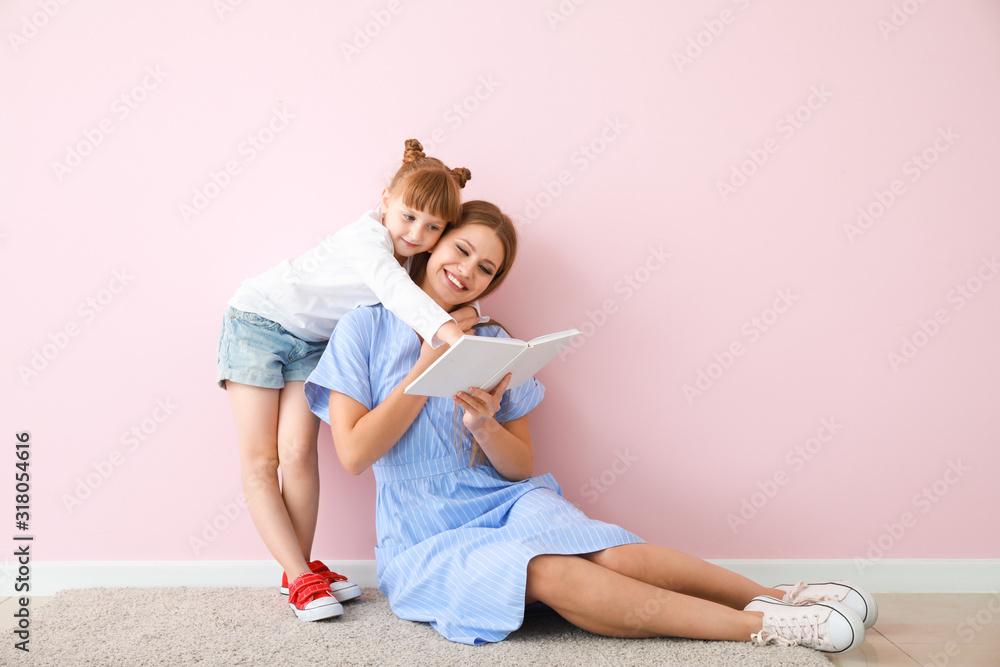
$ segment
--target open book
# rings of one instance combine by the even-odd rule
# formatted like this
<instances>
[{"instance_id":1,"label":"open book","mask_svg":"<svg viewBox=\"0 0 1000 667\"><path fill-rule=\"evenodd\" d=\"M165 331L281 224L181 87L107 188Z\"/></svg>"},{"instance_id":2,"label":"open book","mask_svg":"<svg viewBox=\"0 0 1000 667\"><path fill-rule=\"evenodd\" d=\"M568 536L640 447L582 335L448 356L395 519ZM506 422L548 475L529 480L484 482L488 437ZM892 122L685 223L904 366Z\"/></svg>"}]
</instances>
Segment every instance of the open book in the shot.
<instances>
[{"instance_id":1,"label":"open book","mask_svg":"<svg viewBox=\"0 0 1000 667\"><path fill-rule=\"evenodd\" d=\"M451 398L459 391L466 391L473 386L489 391L496 387L508 372L513 374L507 389L523 384L567 347L581 332L575 329L536 338L528 342L515 339L465 335L405 389L405 394L410 394Z\"/></svg>"}]
</instances>

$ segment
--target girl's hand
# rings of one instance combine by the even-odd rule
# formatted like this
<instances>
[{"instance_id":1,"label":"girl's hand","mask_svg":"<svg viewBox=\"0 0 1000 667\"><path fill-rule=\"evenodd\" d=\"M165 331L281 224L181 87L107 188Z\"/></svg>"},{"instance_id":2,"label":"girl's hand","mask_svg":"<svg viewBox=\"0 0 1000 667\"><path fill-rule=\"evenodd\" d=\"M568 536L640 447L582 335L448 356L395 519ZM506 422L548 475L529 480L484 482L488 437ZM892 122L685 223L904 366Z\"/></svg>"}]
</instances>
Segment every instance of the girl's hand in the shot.
<instances>
[{"instance_id":1,"label":"girl's hand","mask_svg":"<svg viewBox=\"0 0 1000 667\"><path fill-rule=\"evenodd\" d=\"M451 313L452 318L457 322L460 329L468 335L474 325L478 323L479 314L472 306L464 306Z\"/></svg>"},{"instance_id":2,"label":"girl's hand","mask_svg":"<svg viewBox=\"0 0 1000 667\"><path fill-rule=\"evenodd\" d=\"M472 333L473 326L478 323L478 314L474 308L470 306L466 306L457 310L451 314L457 323L457 329L458 335L453 342L457 343L461 335L468 335ZM423 363L425 368L435 361L449 349L451 345L445 344L441 345L436 349L432 348L428 341L424 340L422 343L418 364Z\"/></svg>"},{"instance_id":3,"label":"girl's hand","mask_svg":"<svg viewBox=\"0 0 1000 667\"><path fill-rule=\"evenodd\" d=\"M453 345L459 341L463 335L475 325L478 321L478 314L474 308L470 306L465 306L453 312L451 315L454 321L449 321L443 324L435 334L435 338L448 344Z\"/></svg>"},{"instance_id":4,"label":"girl's hand","mask_svg":"<svg viewBox=\"0 0 1000 667\"><path fill-rule=\"evenodd\" d=\"M491 393L471 386L468 392L461 391L456 394L454 401L464 410L463 423L466 428L474 434L490 422L500 407L503 395L513 375L509 372Z\"/></svg>"}]
</instances>

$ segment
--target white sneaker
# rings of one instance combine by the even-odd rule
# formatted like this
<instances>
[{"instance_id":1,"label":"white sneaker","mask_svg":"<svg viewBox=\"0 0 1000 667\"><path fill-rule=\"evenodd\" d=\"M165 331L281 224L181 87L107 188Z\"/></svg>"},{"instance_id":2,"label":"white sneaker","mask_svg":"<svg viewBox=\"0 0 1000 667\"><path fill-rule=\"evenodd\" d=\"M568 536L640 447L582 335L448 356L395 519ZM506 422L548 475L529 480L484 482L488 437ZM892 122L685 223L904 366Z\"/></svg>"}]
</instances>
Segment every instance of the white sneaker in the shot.
<instances>
[{"instance_id":1,"label":"white sneaker","mask_svg":"<svg viewBox=\"0 0 1000 667\"><path fill-rule=\"evenodd\" d=\"M832 600L844 603L856 612L862 619L865 629L871 628L876 622L878 615L878 606L873 596L863 589L849 582L837 580L828 582L810 583L800 582L794 585L779 585L773 587L786 592L782 601L795 605L822 601Z\"/></svg>"},{"instance_id":2,"label":"white sneaker","mask_svg":"<svg viewBox=\"0 0 1000 667\"><path fill-rule=\"evenodd\" d=\"M836 601L826 601L809 604L793 605L769 596L757 596L749 603L744 611L763 612L763 626L761 631L752 635L750 640L760 645L776 644L786 646L799 645L829 653L840 653L852 650L864 641L864 627L860 617L849 606Z\"/></svg>"}]
</instances>

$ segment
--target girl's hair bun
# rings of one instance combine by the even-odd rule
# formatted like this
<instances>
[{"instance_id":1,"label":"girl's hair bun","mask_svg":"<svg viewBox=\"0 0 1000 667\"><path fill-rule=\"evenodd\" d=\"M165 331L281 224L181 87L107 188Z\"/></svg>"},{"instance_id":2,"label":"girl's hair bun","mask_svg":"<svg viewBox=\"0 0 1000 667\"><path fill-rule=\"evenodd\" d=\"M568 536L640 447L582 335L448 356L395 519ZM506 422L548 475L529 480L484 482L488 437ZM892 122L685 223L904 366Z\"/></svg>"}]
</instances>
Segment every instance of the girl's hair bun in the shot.
<instances>
[{"instance_id":1,"label":"girl's hair bun","mask_svg":"<svg viewBox=\"0 0 1000 667\"><path fill-rule=\"evenodd\" d=\"M451 172L458 184L460 188L464 188L467 181L471 180L471 174L470 170L464 167L451 169Z\"/></svg>"},{"instance_id":2,"label":"girl's hair bun","mask_svg":"<svg viewBox=\"0 0 1000 667\"><path fill-rule=\"evenodd\" d=\"M409 139L405 141L405 146L403 160L404 164L416 161L417 160L426 157L421 144L417 139Z\"/></svg>"}]
</instances>

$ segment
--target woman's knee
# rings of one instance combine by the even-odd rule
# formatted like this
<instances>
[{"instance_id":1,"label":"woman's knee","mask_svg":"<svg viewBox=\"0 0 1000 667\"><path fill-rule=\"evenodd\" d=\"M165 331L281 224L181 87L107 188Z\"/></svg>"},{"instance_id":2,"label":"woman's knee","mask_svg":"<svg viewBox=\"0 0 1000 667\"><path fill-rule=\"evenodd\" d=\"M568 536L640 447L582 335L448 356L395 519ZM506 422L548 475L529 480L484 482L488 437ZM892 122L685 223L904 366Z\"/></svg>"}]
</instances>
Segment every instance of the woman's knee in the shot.
<instances>
[{"instance_id":1,"label":"woman's knee","mask_svg":"<svg viewBox=\"0 0 1000 667\"><path fill-rule=\"evenodd\" d=\"M621 571L628 556L624 552L622 547L611 547L595 552L581 555L582 557L598 565L617 572Z\"/></svg>"},{"instance_id":2,"label":"woman's knee","mask_svg":"<svg viewBox=\"0 0 1000 667\"><path fill-rule=\"evenodd\" d=\"M569 570L570 560L578 557L552 554L544 554L533 557L529 562L527 569L526 594L526 602L528 603L540 600L545 601L551 599L552 594L562 588Z\"/></svg>"}]
</instances>

